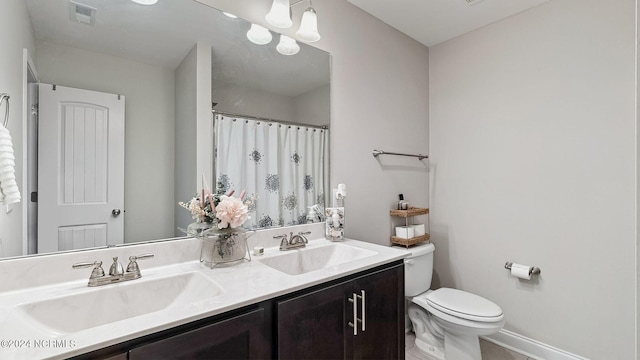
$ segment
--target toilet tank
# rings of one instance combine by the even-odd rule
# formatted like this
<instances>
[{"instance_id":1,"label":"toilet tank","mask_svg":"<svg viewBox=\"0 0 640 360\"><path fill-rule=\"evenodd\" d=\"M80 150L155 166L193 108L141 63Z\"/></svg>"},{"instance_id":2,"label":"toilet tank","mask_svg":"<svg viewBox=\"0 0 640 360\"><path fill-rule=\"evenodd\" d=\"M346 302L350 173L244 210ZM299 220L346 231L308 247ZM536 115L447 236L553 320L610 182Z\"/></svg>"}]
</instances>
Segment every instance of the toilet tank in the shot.
<instances>
[{"instance_id":1,"label":"toilet tank","mask_svg":"<svg viewBox=\"0 0 640 360\"><path fill-rule=\"evenodd\" d=\"M433 258L435 247L432 243L419 245L413 247L408 250L412 253L405 259L405 295L410 297L418 295L428 290L431 284L433 269Z\"/></svg>"}]
</instances>

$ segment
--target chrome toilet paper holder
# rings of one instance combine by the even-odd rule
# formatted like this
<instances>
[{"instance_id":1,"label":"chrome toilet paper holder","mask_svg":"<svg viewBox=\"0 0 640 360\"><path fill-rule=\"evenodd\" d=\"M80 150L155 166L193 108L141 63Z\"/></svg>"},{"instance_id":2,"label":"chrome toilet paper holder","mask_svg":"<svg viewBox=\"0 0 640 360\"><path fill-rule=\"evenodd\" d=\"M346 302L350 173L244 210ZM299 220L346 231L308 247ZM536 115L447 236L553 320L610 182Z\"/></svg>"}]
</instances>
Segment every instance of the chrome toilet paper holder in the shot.
<instances>
[{"instance_id":1,"label":"chrome toilet paper holder","mask_svg":"<svg viewBox=\"0 0 640 360\"><path fill-rule=\"evenodd\" d=\"M529 268L529 275L538 275L541 273L541 269L537 267L532 266L530 267ZM515 263L507 261L504 266L505 268L506 269L511 270L512 266Z\"/></svg>"}]
</instances>

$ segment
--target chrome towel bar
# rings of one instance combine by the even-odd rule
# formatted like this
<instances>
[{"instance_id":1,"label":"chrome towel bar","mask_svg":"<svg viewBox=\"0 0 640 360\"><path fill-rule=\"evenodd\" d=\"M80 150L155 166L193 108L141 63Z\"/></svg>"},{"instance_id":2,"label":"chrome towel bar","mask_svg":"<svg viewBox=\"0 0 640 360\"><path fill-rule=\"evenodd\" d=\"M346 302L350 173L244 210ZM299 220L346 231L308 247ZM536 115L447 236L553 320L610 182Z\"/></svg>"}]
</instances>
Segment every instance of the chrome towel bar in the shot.
<instances>
[{"instance_id":1,"label":"chrome towel bar","mask_svg":"<svg viewBox=\"0 0 640 360\"><path fill-rule=\"evenodd\" d=\"M428 155L416 154L408 154L402 153L388 152L381 150L374 149L373 151L373 155L376 159L379 155L393 155L400 156L417 157L419 160L428 159Z\"/></svg>"},{"instance_id":2,"label":"chrome towel bar","mask_svg":"<svg viewBox=\"0 0 640 360\"><path fill-rule=\"evenodd\" d=\"M10 98L9 94L5 93L0 93L0 107L1 107L3 102L6 102L5 113L4 117L3 126L6 128L8 124L9 118L9 98Z\"/></svg>"}]
</instances>

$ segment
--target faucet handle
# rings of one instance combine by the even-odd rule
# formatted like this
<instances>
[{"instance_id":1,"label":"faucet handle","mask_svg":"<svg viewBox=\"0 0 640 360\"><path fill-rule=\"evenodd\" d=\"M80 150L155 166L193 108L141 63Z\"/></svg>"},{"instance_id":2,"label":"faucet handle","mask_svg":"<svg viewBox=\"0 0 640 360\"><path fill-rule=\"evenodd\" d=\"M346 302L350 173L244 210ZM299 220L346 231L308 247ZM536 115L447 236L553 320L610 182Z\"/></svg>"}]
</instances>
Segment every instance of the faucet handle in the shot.
<instances>
[{"instance_id":1,"label":"faucet handle","mask_svg":"<svg viewBox=\"0 0 640 360\"><path fill-rule=\"evenodd\" d=\"M126 270L128 272L140 272L139 267L137 263L137 260L142 260L149 259L154 257L154 254L147 253L149 254L144 254L136 256L130 256L129 259L129 263Z\"/></svg>"},{"instance_id":2,"label":"faucet handle","mask_svg":"<svg viewBox=\"0 0 640 360\"><path fill-rule=\"evenodd\" d=\"M72 267L74 269L88 268L89 267L94 266L94 269L92 271L90 278L91 279L102 277L105 275L104 271L102 268L102 261L95 261L93 262L84 262L73 264Z\"/></svg>"},{"instance_id":3,"label":"faucet handle","mask_svg":"<svg viewBox=\"0 0 640 360\"><path fill-rule=\"evenodd\" d=\"M297 234L300 235L304 240L305 244L308 243L308 238L307 240L306 236L311 234L311 231L302 232L302 231Z\"/></svg>"},{"instance_id":4,"label":"faucet handle","mask_svg":"<svg viewBox=\"0 0 640 360\"><path fill-rule=\"evenodd\" d=\"M124 270L122 264L118 261L118 257L113 257L113 262L110 268L109 273L110 276L115 276L124 274Z\"/></svg>"},{"instance_id":5,"label":"faucet handle","mask_svg":"<svg viewBox=\"0 0 640 360\"><path fill-rule=\"evenodd\" d=\"M285 233L286 234L276 235L272 237L275 239L281 239L281 246L286 245L288 243L287 238L287 234Z\"/></svg>"}]
</instances>

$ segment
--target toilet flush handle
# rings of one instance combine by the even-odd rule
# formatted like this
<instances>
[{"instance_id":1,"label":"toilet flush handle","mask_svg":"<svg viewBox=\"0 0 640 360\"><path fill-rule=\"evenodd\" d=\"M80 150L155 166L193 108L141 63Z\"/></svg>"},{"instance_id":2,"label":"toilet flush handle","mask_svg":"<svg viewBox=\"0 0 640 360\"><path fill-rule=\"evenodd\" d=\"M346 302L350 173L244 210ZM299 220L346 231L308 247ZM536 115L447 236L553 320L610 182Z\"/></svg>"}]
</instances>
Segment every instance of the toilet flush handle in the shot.
<instances>
[{"instance_id":1,"label":"toilet flush handle","mask_svg":"<svg viewBox=\"0 0 640 360\"><path fill-rule=\"evenodd\" d=\"M404 262L404 264L409 265L413 265L414 263L415 262L411 259L405 259Z\"/></svg>"}]
</instances>

